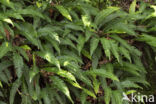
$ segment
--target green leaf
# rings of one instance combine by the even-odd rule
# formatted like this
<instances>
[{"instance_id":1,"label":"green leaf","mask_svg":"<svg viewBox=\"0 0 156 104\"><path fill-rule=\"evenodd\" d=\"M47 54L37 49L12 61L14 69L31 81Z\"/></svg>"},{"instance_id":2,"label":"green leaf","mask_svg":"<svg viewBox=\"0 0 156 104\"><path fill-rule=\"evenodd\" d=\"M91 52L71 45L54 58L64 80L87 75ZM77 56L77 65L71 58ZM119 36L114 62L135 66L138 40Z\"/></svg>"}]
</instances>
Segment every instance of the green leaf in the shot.
<instances>
[{"instance_id":1,"label":"green leaf","mask_svg":"<svg viewBox=\"0 0 156 104\"><path fill-rule=\"evenodd\" d=\"M86 31L85 34L85 41L87 42L91 37L92 36L96 35L96 34L90 31Z\"/></svg>"},{"instance_id":2,"label":"green leaf","mask_svg":"<svg viewBox=\"0 0 156 104\"><path fill-rule=\"evenodd\" d=\"M123 61L123 66L121 66L118 68L128 72L137 76L140 76L139 71L143 71L140 69L143 69L134 64L126 62Z\"/></svg>"},{"instance_id":3,"label":"green leaf","mask_svg":"<svg viewBox=\"0 0 156 104\"><path fill-rule=\"evenodd\" d=\"M78 88L82 88L81 87L76 80L75 76L71 73L65 70L60 69L62 70L58 70L58 69L54 67L55 68L48 67L50 68L45 68L42 70L46 70L46 71L55 73L60 76L67 79L67 81L73 85L74 86Z\"/></svg>"},{"instance_id":4,"label":"green leaf","mask_svg":"<svg viewBox=\"0 0 156 104\"><path fill-rule=\"evenodd\" d=\"M15 67L17 76L20 78L22 75L24 63L23 64L23 59L19 54L15 53L14 53L13 57L14 67Z\"/></svg>"},{"instance_id":5,"label":"green leaf","mask_svg":"<svg viewBox=\"0 0 156 104\"><path fill-rule=\"evenodd\" d=\"M136 26L135 25L123 23L119 22L120 23L115 24L111 27L109 31L106 32L111 33L119 33L117 32L122 33L126 33L130 35L135 36L137 33L135 31ZM111 30L111 31L110 32L110 30Z\"/></svg>"},{"instance_id":6,"label":"green leaf","mask_svg":"<svg viewBox=\"0 0 156 104\"><path fill-rule=\"evenodd\" d=\"M69 38L62 38L60 39L61 45L66 45L70 46L75 49L77 49L75 45L73 43Z\"/></svg>"},{"instance_id":7,"label":"green leaf","mask_svg":"<svg viewBox=\"0 0 156 104\"><path fill-rule=\"evenodd\" d=\"M16 12L22 15L27 15L31 17L39 17L43 19L45 19L44 15L39 11L35 8L30 6L31 7L29 7L25 9L20 9Z\"/></svg>"},{"instance_id":8,"label":"green leaf","mask_svg":"<svg viewBox=\"0 0 156 104\"><path fill-rule=\"evenodd\" d=\"M156 37L146 34L142 34L144 35L140 35L137 39L139 41L143 41L150 45L154 47L156 47Z\"/></svg>"},{"instance_id":9,"label":"green leaf","mask_svg":"<svg viewBox=\"0 0 156 104\"><path fill-rule=\"evenodd\" d=\"M99 42L99 39L94 37L93 37L90 42L90 53L91 57L97 47Z\"/></svg>"},{"instance_id":10,"label":"green leaf","mask_svg":"<svg viewBox=\"0 0 156 104\"><path fill-rule=\"evenodd\" d=\"M122 11L117 11L119 12L113 13L108 16L99 24L99 28L106 24L111 24L113 20L114 20L119 17L123 17L127 15L126 13Z\"/></svg>"},{"instance_id":11,"label":"green leaf","mask_svg":"<svg viewBox=\"0 0 156 104\"><path fill-rule=\"evenodd\" d=\"M48 41L49 39L49 41L53 46L55 49L59 54L59 56L61 52L59 44L57 41L52 41L52 39L47 38Z\"/></svg>"},{"instance_id":12,"label":"green leaf","mask_svg":"<svg viewBox=\"0 0 156 104\"><path fill-rule=\"evenodd\" d=\"M42 70L46 70L46 71L55 73L62 77L66 78L73 81L76 81L75 77L69 72L61 69L62 70L59 70L55 67L50 67L48 68L49 67L45 68Z\"/></svg>"},{"instance_id":13,"label":"green leaf","mask_svg":"<svg viewBox=\"0 0 156 104\"><path fill-rule=\"evenodd\" d=\"M61 5L57 5L55 6L60 13L65 17L71 21L72 21L72 19L67 9L65 8Z\"/></svg>"},{"instance_id":14,"label":"green leaf","mask_svg":"<svg viewBox=\"0 0 156 104\"><path fill-rule=\"evenodd\" d=\"M6 83L8 83L9 79L7 77L4 72L0 72L0 76L1 74L0 79L0 80Z\"/></svg>"},{"instance_id":15,"label":"green leaf","mask_svg":"<svg viewBox=\"0 0 156 104\"><path fill-rule=\"evenodd\" d=\"M47 88L43 89L42 93L43 99L45 104L51 104L50 98L49 98L47 89L49 88L45 89Z\"/></svg>"},{"instance_id":16,"label":"green leaf","mask_svg":"<svg viewBox=\"0 0 156 104\"><path fill-rule=\"evenodd\" d=\"M125 59L126 58L131 62L130 52L126 49L123 47L119 47L119 51L123 56L124 54Z\"/></svg>"},{"instance_id":17,"label":"green leaf","mask_svg":"<svg viewBox=\"0 0 156 104\"><path fill-rule=\"evenodd\" d=\"M96 98L96 95L91 91L87 89L83 88L83 91L90 96L93 96L91 97Z\"/></svg>"},{"instance_id":18,"label":"green leaf","mask_svg":"<svg viewBox=\"0 0 156 104\"><path fill-rule=\"evenodd\" d=\"M82 19L84 26L85 26L89 27L91 24L90 16L88 15L82 15Z\"/></svg>"},{"instance_id":19,"label":"green leaf","mask_svg":"<svg viewBox=\"0 0 156 104\"><path fill-rule=\"evenodd\" d=\"M73 23L69 23L65 25L65 29L66 28L79 31L84 31L82 27L82 26L77 25L75 22L75 24Z\"/></svg>"},{"instance_id":20,"label":"green leaf","mask_svg":"<svg viewBox=\"0 0 156 104\"><path fill-rule=\"evenodd\" d=\"M109 72L113 73L114 69L114 68L113 64L109 63L108 62L105 66L106 70Z\"/></svg>"},{"instance_id":21,"label":"green leaf","mask_svg":"<svg viewBox=\"0 0 156 104\"><path fill-rule=\"evenodd\" d=\"M81 104L85 104L87 96L87 94L83 91L80 96Z\"/></svg>"},{"instance_id":22,"label":"green leaf","mask_svg":"<svg viewBox=\"0 0 156 104\"><path fill-rule=\"evenodd\" d=\"M2 19L2 21L6 22L12 25L13 27L14 25L14 24L11 19L7 18L3 18L5 19Z\"/></svg>"},{"instance_id":23,"label":"green leaf","mask_svg":"<svg viewBox=\"0 0 156 104\"><path fill-rule=\"evenodd\" d=\"M2 82L0 80L0 87L3 88ZM1 97L3 95L1 94L0 94Z\"/></svg>"},{"instance_id":24,"label":"green leaf","mask_svg":"<svg viewBox=\"0 0 156 104\"><path fill-rule=\"evenodd\" d=\"M11 102L8 104L14 104L14 99L15 101L14 97L15 99L15 95L18 89L21 84L21 79L17 79L13 84L10 92L9 102Z\"/></svg>"},{"instance_id":25,"label":"green leaf","mask_svg":"<svg viewBox=\"0 0 156 104\"><path fill-rule=\"evenodd\" d=\"M33 79L35 76L36 75L39 73L39 70L37 66L35 65L34 64L32 68L29 72L29 78L30 76L29 82L31 83Z\"/></svg>"},{"instance_id":26,"label":"green leaf","mask_svg":"<svg viewBox=\"0 0 156 104\"><path fill-rule=\"evenodd\" d=\"M78 41L77 49L79 53L80 56L81 51L84 46L85 42L85 37L83 35L79 34Z\"/></svg>"},{"instance_id":27,"label":"green leaf","mask_svg":"<svg viewBox=\"0 0 156 104\"><path fill-rule=\"evenodd\" d=\"M100 83L96 77L96 76L93 75L93 84L94 88L93 86L95 93L96 94L97 94L99 90L100 86Z\"/></svg>"},{"instance_id":28,"label":"green leaf","mask_svg":"<svg viewBox=\"0 0 156 104\"><path fill-rule=\"evenodd\" d=\"M120 62L119 58L120 56L118 52L119 51L118 46L118 44L114 41L112 40L110 41L112 54L116 57L114 58L117 58L118 62Z\"/></svg>"},{"instance_id":29,"label":"green leaf","mask_svg":"<svg viewBox=\"0 0 156 104\"><path fill-rule=\"evenodd\" d=\"M0 4L1 2L2 4L11 8L14 9L14 4L9 0L0 0Z\"/></svg>"},{"instance_id":30,"label":"green leaf","mask_svg":"<svg viewBox=\"0 0 156 104\"><path fill-rule=\"evenodd\" d=\"M105 95L104 96L105 102L106 104L110 104L111 97L112 93L110 88L108 87L104 89Z\"/></svg>"},{"instance_id":31,"label":"green leaf","mask_svg":"<svg viewBox=\"0 0 156 104\"><path fill-rule=\"evenodd\" d=\"M126 42L128 41L126 41L118 36L119 35L110 35L110 37L111 37L119 42L126 48L129 50L131 50L131 46Z\"/></svg>"},{"instance_id":32,"label":"green leaf","mask_svg":"<svg viewBox=\"0 0 156 104\"><path fill-rule=\"evenodd\" d=\"M0 63L0 72L1 72L6 69L13 64L11 63L13 62L6 60Z\"/></svg>"},{"instance_id":33,"label":"green leaf","mask_svg":"<svg viewBox=\"0 0 156 104\"><path fill-rule=\"evenodd\" d=\"M91 82L90 79L85 75L88 73L85 73L82 71L78 69L74 72L74 74L76 77L76 78L80 80L90 87L93 87Z\"/></svg>"},{"instance_id":34,"label":"green leaf","mask_svg":"<svg viewBox=\"0 0 156 104\"><path fill-rule=\"evenodd\" d=\"M31 104L31 98L27 96L23 95L22 98L21 104ZM24 84L23 82L22 87L21 89L23 93L27 94L28 93L28 89L25 82Z\"/></svg>"},{"instance_id":35,"label":"green leaf","mask_svg":"<svg viewBox=\"0 0 156 104\"><path fill-rule=\"evenodd\" d=\"M31 50L31 48L27 45L26 45L19 46L25 50Z\"/></svg>"},{"instance_id":36,"label":"green leaf","mask_svg":"<svg viewBox=\"0 0 156 104\"><path fill-rule=\"evenodd\" d=\"M109 40L105 38L101 38L101 43L105 52L106 56L110 59L111 58L111 54L110 49L111 51L111 45Z\"/></svg>"},{"instance_id":37,"label":"green leaf","mask_svg":"<svg viewBox=\"0 0 156 104\"><path fill-rule=\"evenodd\" d=\"M0 21L0 32L4 37L5 35L5 31L3 23ZM2 36L1 38L3 38Z\"/></svg>"},{"instance_id":38,"label":"green leaf","mask_svg":"<svg viewBox=\"0 0 156 104\"><path fill-rule=\"evenodd\" d=\"M59 42L60 43L59 35L55 32L53 28L50 28L53 26L46 26L42 28L41 27L38 31L38 34L41 36L45 36L45 38L48 34L49 37L47 38L53 39Z\"/></svg>"},{"instance_id":39,"label":"green leaf","mask_svg":"<svg viewBox=\"0 0 156 104\"><path fill-rule=\"evenodd\" d=\"M23 57L28 61L29 61L29 58L26 52L23 48L17 47L16 48Z\"/></svg>"},{"instance_id":40,"label":"green leaf","mask_svg":"<svg viewBox=\"0 0 156 104\"><path fill-rule=\"evenodd\" d=\"M149 19L153 17L156 17L156 6L154 5L149 6L153 9L154 9L154 12L150 13L149 16L146 17L145 20Z\"/></svg>"},{"instance_id":41,"label":"green leaf","mask_svg":"<svg viewBox=\"0 0 156 104\"><path fill-rule=\"evenodd\" d=\"M4 61L0 63L0 67L1 65L0 70L0 81L4 82L7 83L8 83L8 82L10 78L10 72L8 70L8 66L9 68L12 64L12 62L8 61ZM3 87L2 83L0 82L0 87Z\"/></svg>"},{"instance_id":42,"label":"green leaf","mask_svg":"<svg viewBox=\"0 0 156 104\"><path fill-rule=\"evenodd\" d=\"M121 86L124 88L137 88L144 89L142 87L135 83L131 81L127 80L121 82Z\"/></svg>"},{"instance_id":43,"label":"green leaf","mask_svg":"<svg viewBox=\"0 0 156 104\"><path fill-rule=\"evenodd\" d=\"M0 59L4 56L10 51L12 50L11 44L7 42L3 42L1 46L0 47Z\"/></svg>"},{"instance_id":44,"label":"green leaf","mask_svg":"<svg viewBox=\"0 0 156 104\"><path fill-rule=\"evenodd\" d=\"M11 18L19 19L24 21L24 18L18 13L10 10L4 13L4 15L8 17L13 17Z\"/></svg>"},{"instance_id":45,"label":"green leaf","mask_svg":"<svg viewBox=\"0 0 156 104\"><path fill-rule=\"evenodd\" d=\"M91 55L90 54L87 50L83 49L82 52L82 54L86 57L91 60Z\"/></svg>"},{"instance_id":46,"label":"green leaf","mask_svg":"<svg viewBox=\"0 0 156 104\"><path fill-rule=\"evenodd\" d=\"M130 6L129 11L130 14L134 14L135 12L136 4L136 0L133 0L133 1Z\"/></svg>"},{"instance_id":47,"label":"green leaf","mask_svg":"<svg viewBox=\"0 0 156 104\"><path fill-rule=\"evenodd\" d=\"M98 67L99 61L102 56L103 52L102 54L102 48L100 47L98 47L95 51L94 53L96 54L93 54L92 59L92 65L93 69L96 69Z\"/></svg>"},{"instance_id":48,"label":"green leaf","mask_svg":"<svg viewBox=\"0 0 156 104\"><path fill-rule=\"evenodd\" d=\"M59 70L60 68L60 63L58 59L50 52L47 50L48 51L39 52L36 54L43 58L47 60L48 62L57 66Z\"/></svg>"},{"instance_id":49,"label":"green leaf","mask_svg":"<svg viewBox=\"0 0 156 104\"><path fill-rule=\"evenodd\" d=\"M95 18L94 24L95 23L97 25L99 25L107 16L116 11L120 9L121 8L115 7L110 7L108 8L103 10L99 13L97 15Z\"/></svg>"},{"instance_id":50,"label":"green leaf","mask_svg":"<svg viewBox=\"0 0 156 104\"><path fill-rule=\"evenodd\" d=\"M29 41L30 42L34 45L41 49L42 49L41 43L39 39L38 40L38 35L36 30L34 28L32 24L28 23L21 23L19 24L15 24L15 26L19 29L21 34L26 37Z\"/></svg>"},{"instance_id":51,"label":"green leaf","mask_svg":"<svg viewBox=\"0 0 156 104\"><path fill-rule=\"evenodd\" d=\"M119 81L120 80L116 77L118 76L116 76L111 72L109 72L104 69L93 69L95 70L91 70L87 73L94 75L105 77L109 78L113 80Z\"/></svg>"},{"instance_id":52,"label":"green leaf","mask_svg":"<svg viewBox=\"0 0 156 104\"><path fill-rule=\"evenodd\" d=\"M114 90L116 91L112 91L112 96L113 94L112 100L113 98L114 103L111 104L123 104L122 101L123 95L122 97L122 92L118 91L120 90Z\"/></svg>"},{"instance_id":53,"label":"green leaf","mask_svg":"<svg viewBox=\"0 0 156 104\"><path fill-rule=\"evenodd\" d=\"M56 76L52 76L51 79L53 82L53 83L56 87L57 88L67 96L68 98L72 103L73 104L74 104L74 103L70 95L69 89L68 88L64 82L63 80Z\"/></svg>"}]
</instances>

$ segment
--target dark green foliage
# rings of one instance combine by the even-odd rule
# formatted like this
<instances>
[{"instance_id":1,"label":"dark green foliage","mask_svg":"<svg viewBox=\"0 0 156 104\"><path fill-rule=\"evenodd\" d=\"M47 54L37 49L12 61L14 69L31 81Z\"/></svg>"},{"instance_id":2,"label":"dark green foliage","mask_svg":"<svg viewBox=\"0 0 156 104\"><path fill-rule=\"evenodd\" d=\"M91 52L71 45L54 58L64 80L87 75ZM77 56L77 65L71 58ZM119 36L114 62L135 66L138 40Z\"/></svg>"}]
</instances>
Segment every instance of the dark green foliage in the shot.
<instances>
[{"instance_id":1,"label":"dark green foliage","mask_svg":"<svg viewBox=\"0 0 156 104\"><path fill-rule=\"evenodd\" d=\"M147 72L152 73L148 69L155 73L154 69L156 46L156 38L154 34L156 33L156 6L143 2L138 2L134 0L130 6L129 12L124 11L119 7L114 7L110 6L111 2L102 0L100 5L98 0L51 0L0 0L0 10L1 8L0 17L0 104L78 104L125 104L122 100L122 93L130 90L141 91L145 88L149 88L149 83L146 79ZM136 8L136 4L141 7Z\"/></svg>"}]
</instances>

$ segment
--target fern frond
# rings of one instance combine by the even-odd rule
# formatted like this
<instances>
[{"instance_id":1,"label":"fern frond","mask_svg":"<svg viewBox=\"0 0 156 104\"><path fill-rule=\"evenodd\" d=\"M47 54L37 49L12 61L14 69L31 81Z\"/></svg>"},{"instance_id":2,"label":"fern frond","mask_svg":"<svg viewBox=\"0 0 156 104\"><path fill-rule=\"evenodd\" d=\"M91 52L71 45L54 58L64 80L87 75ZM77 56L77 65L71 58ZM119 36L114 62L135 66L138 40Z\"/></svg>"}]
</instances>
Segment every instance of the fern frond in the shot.
<instances>
[{"instance_id":1,"label":"fern frond","mask_svg":"<svg viewBox=\"0 0 156 104\"><path fill-rule=\"evenodd\" d=\"M51 79L56 87L67 96L69 100L73 103L74 103L70 95L69 89L68 88L64 82L63 83L63 79L62 81L59 77L54 76L56 77L52 76L54 77L51 77Z\"/></svg>"},{"instance_id":2,"label":"fern frond","mask_svg":"<svg viewBox=\"0 0 156 104\"><path fill-rule=\"evenodd\" d=\"M114 12L120 9L121 8L115 7L110 7L108 8L103 10L99 13L97 15L95 18L94 24L95 23L97 25L99 25L103 20L104 19L109 15Z\"/></svg>"},{"instance_id":3,"label":"fern frond","mask_svg":"<svg viewBox=\"0 0 156 104\"><path fill-rule=\"evenodd\" d=\"M18 77L21 77L23 72L23 68L24 64L23 59L19 54L15 53L14 54L13 59L15 70L16 68L16 73Z\"/></svg>"}]
</instances>

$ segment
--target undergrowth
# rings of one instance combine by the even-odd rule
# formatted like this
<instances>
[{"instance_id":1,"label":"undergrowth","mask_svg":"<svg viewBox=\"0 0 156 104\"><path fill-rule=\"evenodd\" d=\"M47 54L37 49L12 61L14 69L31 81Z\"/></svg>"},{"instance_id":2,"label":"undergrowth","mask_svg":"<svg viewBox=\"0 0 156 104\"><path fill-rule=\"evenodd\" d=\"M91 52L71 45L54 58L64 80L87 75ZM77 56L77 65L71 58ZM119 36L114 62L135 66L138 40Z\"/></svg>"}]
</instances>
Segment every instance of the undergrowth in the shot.
<instances>
[{"instance_id":1,"label":"undergrowth","mask_svg":"<svg viewBox=\"0 0 156 104\"><path fill-rule=\"evenodd\" d=\"M156 40L155 34L156 32L156 6L140 1L133 0L127 12L119 7L115 7L108 3L106 5L104 1L99 4L98 0L28 0L0 0L0 10L1 8L0 17L0 104L79 104L130 104L130 102L122 100L123 96L123 93L128 94L139 91L145 94L144 89L150 88L153 82L148 81L146 77L150 77L156 75L155 66ZM152 87L154 91L156 89Z\"/></svg>"}]
</instances>

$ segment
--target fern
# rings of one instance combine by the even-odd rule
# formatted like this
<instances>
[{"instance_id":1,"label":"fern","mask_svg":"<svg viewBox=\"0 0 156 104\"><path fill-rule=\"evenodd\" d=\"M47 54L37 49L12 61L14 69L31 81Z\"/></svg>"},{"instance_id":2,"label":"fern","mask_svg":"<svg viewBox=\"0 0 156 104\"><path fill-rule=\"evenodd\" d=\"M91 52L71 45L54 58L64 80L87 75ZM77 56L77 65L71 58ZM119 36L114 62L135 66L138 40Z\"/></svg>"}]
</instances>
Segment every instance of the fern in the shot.
<instances>
[{"instance_id":1,"label":"fern","mask_svg":"<svg viewBox=\"0 0 156 104\"><path fill-rule=\"evenodd\" d=\"M99 42L99 39L95 38L92 38L90 42L90 53L91 57L97 47Z\"/></svg>"},{"instance_id":2,"label":"fern","mask_svg":"<svg viewBox=\"0 0 156 104\"><path fill-rule=\"evenodd\" d=\"M110 58L109 59L111 58L111 51L110 53L111 48L110 41L108 39L104 38L102 38L101 41L103 48L105 51L106 56Z\"/></svg>"},{"instance_id":3,"label":"fern","mask_svg":"<svg viewBox=\"0 0 156 104\"><path fill-rule=\"evenodd\" d=\"M81 97L80 100L81 98L81 103L84 104L85 104L87 95L85 92L82 92L80 96Z\"/></svg>"},{"instance_id":4,"label":"fern","mask_svg":"<svg viewBox=\"0 0 156 104\"><path fill-rule=\"evenodd\" d=\"M11 46L8 42L4 42L0 47L0 51L1 49L0 54L0 58L1 58L7 54L8 52L12 50L11 47Z\"/></svg>"},{"instance_id":5,"label":"fern","mask_svg":"<svg viewBox=\"0 0 156 104\"><path fill-rule=\"evenodd\" d=\"M59 11L60 13L68 19L72 21L72 19L68 11L61 5L57 5L55 6Z\"/></svg>"},{"instance_id":6,"label":"fern","mask_svg":"<svg viewBox=\"0 0 156 104\"><path fill-rule=\"evenodd\" d=\"M110 88L106 88L104 89L105 93L104 97L106 104L109 104L110 103L111 95L112 95L111 90Z\"/></svg>"},{"instance_id":7,"label":"fern","mask_svg":"<svg viewBox=\"0 0 156 104\"><path fill-rule=\"evenodd\" d=\"M57 58L55 58L55 57L52 53L47 51L48 52L45 51L43 52L38 52L37 54L45 59L50 62L50 63L56 65L60 70L60 64Z\"/></svg>"},{"instance_id":8,"label":"fern","mask_svg":"<svg viewBox=\"0 0 156 104\"><path fill-rule=\"evenodd\" d=\"M78 39L78 43L77 48L79 53L79 55L81 51L84 46L85 42L85 38L81 35L79 35Z\"/></svg>"},{"instance_id":9,"label":"fern","mask_svg":"<svg viewBox=\"0 0 156 104\"><path fill-rule=\"evenodd\" d=\"M101 76L109 78L113 80L119 81L119 80L113 73L109 72L105 71L107 70L99 69L95 69L88 72L88 73L99 76Z\"/></svg>"},{"instance_id":10,"label":"fern","mask_svg":"<svg viewBox=\"0 0 156 104\"><path fill-rule=\"evenodd\" d=\"M128 104L128 102L122 100L122 93L131 94L133 91L146 92L146 87L151 89L150 93L154 92L155 82L151 82L155 73L155 55L156 49L155 40L155 15L156 7L142 1L133 0L129 8L123 9L118 6L123 1L107 1L107 2L95 0L73 0L72 2L69 0L37 0L33 1L29 0L0 0L0 10L1 8L0 17L0 103L5 104L12 104L16 103L25 104L86 104L98 103L99 104Z\"/></svg>"},{"instance_id":11,"label":"fern","mask_svg":"<svg viewBox=\"0 0 156 104\"><path fill-rule=\"evenodd\" d=\"M51 77L51 78L53 81L55 86L67 96L72 103L74 103L70 95L70 93L67 87L63 81L58 77L54 76L56 77Z\"/></svg>"},{"instance_id":12,"label":"fern","mask_svg":"<svg viewBox=\"0 0 156 104\"><path fill-rule=\"evenodd\" d=\"M131 14L135 13L136 4L136 0L134 0L130 6L129 11L130 15Z\"/></svg>"},{"instance_id":13,"label":"fern","mask_svg":"<svg viewBox=\"0 0 156 104\"><path fill-rule=\"evenodd\" d=\"M14 102L14 98L17 91L20 86L21 82L21 80L19 79L17 80L13 83L10 93L9 101L10 99L10 104L13 104Z\"/></svg>"},{"instance_id":14,"label":"fern","mask_svg":"<svg viewBox=\"0 0 156 104\"><path fill-rule=\"evenodd\" d=\"M22 72L24 72L22 70L24 65L23 60L23 59L20 55L15 53L13 57L14 67L15 67L17 76L20 77L22 76Z\"/></svg>"},{"instance_id":15,"label":"fern","mask_svg":"<svg viewBox=\"0 0 156 104\"><path fill-rule=\"evenodd\" d=\"M138 39L139 41L143 41L150 45L154 47L156 47L155 43L155 39L156 39L154 36L146 35L148 34L145 34L141 35Z\"/></svg>"},{"instance_id":16,"label":"fern","mask_svg":"<svg viewBox=\"0 0 156 104\"><path fill-rule=\"evenodd\" d=\"M95 21L94 21L96 25L99 25L105 17L118 10L120 9L116 7L111 7L107 9L102 11L99 13L98 14L95 18Z\"/></svg>"}]
</instances>

